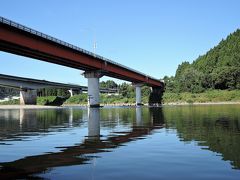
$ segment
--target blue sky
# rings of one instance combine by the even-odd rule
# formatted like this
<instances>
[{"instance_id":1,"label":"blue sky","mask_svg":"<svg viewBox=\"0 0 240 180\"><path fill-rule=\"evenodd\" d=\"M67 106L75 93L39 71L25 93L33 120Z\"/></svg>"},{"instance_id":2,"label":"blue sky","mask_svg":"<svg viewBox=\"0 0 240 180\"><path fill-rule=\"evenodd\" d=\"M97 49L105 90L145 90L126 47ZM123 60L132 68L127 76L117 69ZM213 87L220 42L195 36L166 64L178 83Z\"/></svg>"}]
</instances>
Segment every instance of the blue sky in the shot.
<instances>
[{"instance_id":1,"label":"blue sky","mask_svg":"<svg viewBox=\"0 0 240 180\"><path fill-rule=\"evenodd\" d=\"M177 67L181 62L186 60L191 62L217 44L230 33L240 27L240 0L201 0L197 1L191 0L120 0L116 1L110 0L39 0L2 0L0 7L0 16L7 18L60 39L78 46L89 51L93 51L93 47L94 39L97 43L96 53L103 56L157 78L162 78L166 75L174 75ZM0 52L0 73L67 83L74 83L85 85L87 81L80 75L81 71L10 54ZM105 80L110 78L102 78Z\"/></svg>"}]
</instances>

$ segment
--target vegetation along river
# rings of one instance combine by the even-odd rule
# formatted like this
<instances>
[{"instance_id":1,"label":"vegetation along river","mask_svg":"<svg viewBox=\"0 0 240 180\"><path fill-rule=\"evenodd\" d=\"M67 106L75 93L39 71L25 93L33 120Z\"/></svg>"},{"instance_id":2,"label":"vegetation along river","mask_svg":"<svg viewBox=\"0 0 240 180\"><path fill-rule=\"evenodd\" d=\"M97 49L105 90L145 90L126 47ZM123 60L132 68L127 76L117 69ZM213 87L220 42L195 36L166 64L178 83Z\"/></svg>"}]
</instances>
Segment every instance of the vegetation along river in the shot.
<instances>
[{"instance_id":1,"label":"vegetation along river","mask_svg":"<svg viewBox=\"0 0 240 180\"><path fill-rule=\"evenodd\" d=\"M218 179L240 179L240 105L216 105L190 106L165 106L157 108L139 107L106 107L98 109L92 108L69 107L54 109L16 109L0 110L0 179L28 179L32 178L41 179L133 179Z\"/></svg>"}]
</instances>

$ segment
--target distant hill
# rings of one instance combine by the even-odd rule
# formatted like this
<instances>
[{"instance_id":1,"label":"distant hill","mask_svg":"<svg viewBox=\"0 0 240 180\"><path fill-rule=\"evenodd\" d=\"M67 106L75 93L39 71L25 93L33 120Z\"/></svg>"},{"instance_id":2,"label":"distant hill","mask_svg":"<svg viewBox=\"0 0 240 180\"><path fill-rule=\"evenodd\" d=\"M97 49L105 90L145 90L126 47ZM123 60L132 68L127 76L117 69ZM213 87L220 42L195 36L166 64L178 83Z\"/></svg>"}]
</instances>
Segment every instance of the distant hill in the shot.
<instances>
[{"instance_id":1,"label":"distant hill","mask_svg":"<svg viewBox=\"0 0 240 180\"><path fill-rule=\"evenodd\" d=\"M211 73L215 71L219 68L226 67L240 67L240 29L239 29L233 33L230 34L226 39L221 41L217 46L210 50L204 55L198 58L193 62L193 66L202 72L207 73Z\"/></svg>"},{"instance_id":2,"label":"distant hill","mask_svg":"<svg viewBox=\"0 0 240 180\"><path fill-rule=\"evenodd\" d=\"M240 89L240 29L237 29L235 32L230 34L226 39L221 41L218 45L211 49L204 55L198 57L193 63L185 62L178 66L175 77L164 77L167 84L167 90L173 91L184 92L201 92L207 89Z\"/></svg>"}]
</instances>

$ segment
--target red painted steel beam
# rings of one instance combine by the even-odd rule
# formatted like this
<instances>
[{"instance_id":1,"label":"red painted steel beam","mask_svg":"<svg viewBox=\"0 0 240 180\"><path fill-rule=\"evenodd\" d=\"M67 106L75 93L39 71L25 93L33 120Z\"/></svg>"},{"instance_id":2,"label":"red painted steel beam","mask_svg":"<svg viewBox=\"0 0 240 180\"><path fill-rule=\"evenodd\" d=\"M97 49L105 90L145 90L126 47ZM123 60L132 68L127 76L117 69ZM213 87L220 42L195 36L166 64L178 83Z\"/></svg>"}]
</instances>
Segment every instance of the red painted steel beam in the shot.
<instances>
[{"instance_id":1,"label":"red painted steel beam","mask_svg":"<svg viewBox=\"0 0 240 180\"><path fill-rule=\"evenodd\" d=\"M24 56L44 61L61 65L78 69L87 71L94 70L99 70L104 72L104 75L129 81L136 83L145 83L145 84L153 87L156 86L163 87L163 83L160 81L128 69L121 66L101 59L93 56L68 47L58 43L36 35L22 30L6 24L0 24L0 50L7 52Z\"/></svg>"}]
</instances>

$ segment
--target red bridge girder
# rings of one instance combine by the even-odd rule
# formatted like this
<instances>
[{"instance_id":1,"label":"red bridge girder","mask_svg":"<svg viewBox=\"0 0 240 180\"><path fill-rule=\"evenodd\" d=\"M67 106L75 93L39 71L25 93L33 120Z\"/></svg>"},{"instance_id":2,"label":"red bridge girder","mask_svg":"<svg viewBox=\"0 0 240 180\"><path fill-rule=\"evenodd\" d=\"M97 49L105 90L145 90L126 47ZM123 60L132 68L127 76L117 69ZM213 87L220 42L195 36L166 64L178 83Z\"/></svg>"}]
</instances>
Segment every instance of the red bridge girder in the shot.
<instances>
[{"instance_id":1,"label":"red bridge girder","mask_svg":"<svg viewBox=\"0 0 240 180\"><path fill-rule=\"evenodd\" d=\"M54 38L55 42L50 37L49 39L42 36L48 36L41 33L40 37L37 31L33 30L36 34L26 31L29 29L21 29L10 24L0 22L0 50L3 51L32 58L73 68L87 71L96 70L102 71L104 75L128 81L135 83L143 83L149 86L156 87L163 87L164 83L156 79L121 65L104 59L97 55L91 54L86 51L82 52L77 49L65 45L55 41L63 42Z\"/></svg>"}]
</instances>

